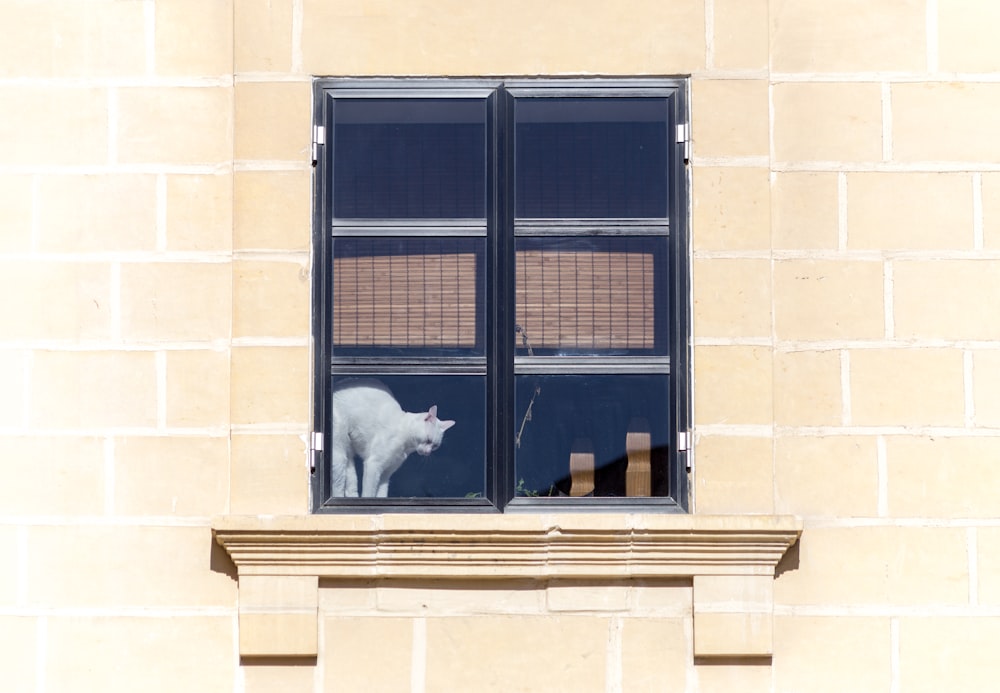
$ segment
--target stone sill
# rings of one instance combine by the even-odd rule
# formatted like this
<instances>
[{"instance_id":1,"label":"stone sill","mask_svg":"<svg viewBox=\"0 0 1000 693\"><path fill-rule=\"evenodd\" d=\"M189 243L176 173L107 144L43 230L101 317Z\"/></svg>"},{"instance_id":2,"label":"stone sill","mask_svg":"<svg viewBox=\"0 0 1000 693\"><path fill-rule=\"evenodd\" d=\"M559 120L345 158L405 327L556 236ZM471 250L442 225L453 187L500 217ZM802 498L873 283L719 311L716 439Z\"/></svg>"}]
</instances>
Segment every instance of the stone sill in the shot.
<instances>
[{"instance_id":1,"label":"stone sill","mask_svg":"<svg viewBox=\"0 0 1000 693\"><path fill-rule=\"evenodd\" d=\"M237 565L240 583L240 651L243 656L317 656L318 579L411 578L451 580L571 578L575 579L692 578L694 589L694 654L699 657L770 656L774 574L777 563L801 534L801 521L792 516L733 516L545 513L536 515L460 514L309 515L301 516L223 516L213 521L213 534Z\"/></svg>"}]
</instances>

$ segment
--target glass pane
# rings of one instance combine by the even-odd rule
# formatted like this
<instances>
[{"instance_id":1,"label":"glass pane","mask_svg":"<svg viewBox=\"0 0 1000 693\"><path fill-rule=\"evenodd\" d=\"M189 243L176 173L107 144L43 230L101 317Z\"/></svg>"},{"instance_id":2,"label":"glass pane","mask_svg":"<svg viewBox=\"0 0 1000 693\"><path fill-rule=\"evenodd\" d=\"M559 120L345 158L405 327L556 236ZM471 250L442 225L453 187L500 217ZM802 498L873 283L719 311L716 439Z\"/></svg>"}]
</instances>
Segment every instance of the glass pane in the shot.
<instances>
[{"instance_id":1,"label":"glass pane","mask_svg":"<svg viewBox=\"0 0 1000 693\"><path fill-rule=\"evenodd\" d=\"M517 100L515 107L515 139L516 217L521 218L665 218L667 214L668 118L667 100L662 98L526 98Z\"/></svg>"},{"instance_id":2,"label":"glass pane","mask_svg":"<svg viewBox=\"0 0 1000 693\"><path fill-rule=\"evenodd\" d=\"M485 218L486 146L486 101L479 99L398 99L337 99L334 108L333 144L334 150L334 217L341 219L379 219Z\"/></svg>"},{"instance_id":3,"label":"glass pane","mask_svg":"<svg viewBox=\"0 0 1000 693\"><path fill-rule=\"evenodd\" d=\"M484 240L469 238L351 238L334 238L333 246L332 291L333 295L332 324L333 351L335 356L405 355L483 355Z\"/></svg>"},{"instance_id":4,"label":"glass pane","mask_svg":"<svg viewBox=\"0 0 1000 693\"><path fill-rule=\"evenodd\" d=\"M485 379L481 376L381 375L376 378L334 377L331 409L332 427L328 450L332 497L457 498L482 497L485 490Z\"/></svg>"},{"instance_id":5,"label":"glass pane","mask_svg":"<svg viewBox=\"0 0 1000 693\"><path fill-rule=\"evenodd\" d=\"M641 497L669 495L668 465L669 425L668 397L669 375L522 375L516 377L515 458L516 462L516 494L520 496L550 496Z\"/></svg>"},{"instance_id":6,"label":"glass pane","mask_svg":"<svg viewBox=\"0 0 1000 693\"><path fill-rule=\"evenodd\" d=\"M595 354L666 355L668 335L667 306L667 239L663 237L639 237L547 238L528 237L516 239L516 355L591 355Z\"/></svg>"}]
</instances>

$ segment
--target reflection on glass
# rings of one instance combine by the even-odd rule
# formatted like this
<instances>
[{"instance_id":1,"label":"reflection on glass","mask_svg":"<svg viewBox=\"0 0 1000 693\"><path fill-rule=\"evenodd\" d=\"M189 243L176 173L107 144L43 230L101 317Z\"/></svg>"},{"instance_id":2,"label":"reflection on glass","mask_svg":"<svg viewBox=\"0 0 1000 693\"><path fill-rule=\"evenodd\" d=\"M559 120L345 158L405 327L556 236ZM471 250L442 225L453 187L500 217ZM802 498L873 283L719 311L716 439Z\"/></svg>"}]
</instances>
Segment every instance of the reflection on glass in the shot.
<instances>
[{"instance_id":1,"label":"reflection on glass","mask_svg":"<svg viewBox=\"0 0 1000 693\"><path fill-rule=\"evenodd\" d=\"M516 217L523 218L662 218L667 216L668 118L667 99L660 98L520 98L515 104L515 143Z\"/></svg>"},{"instance_id":2,"label":"reflection on glass","mask_svg":"<svg viewBox=\"0 0 1000 693\"><path fill-rule=\"evenodd\" d=\"M333 180L334 216L339 219L379 219L483 218L485 214L486 148L485 101L470 99L396 99L339 99L335 101L332 143L335 151Z\"/></svg>"},{"instance_id":3,"label":"reflection on glass","mask_svg":"<svg viewBox=\"0 0 1000 693\"><path fill-rule=\"evenodd\" d=\"M669 495L668 466L669 420L668 375L522 375L516 377L515 455L517 495L533 497L641 497Z\"/></svg>"},{"instance_id":4,"label":"reflection on glass","mask_svg":"<svg viewBox=\"0 0 1000 693\"><path fill-rule=\"evenodd\" d=\"M380 375L376 377L334 377L331 404L332 425L330 439L326 446L330 462L329 496L334 498L381 497L408 498L482 498L485 488L485 380L482 376Z\"/></svg>"},{"instance_id":5,"label":"reflection on glass","mask_svg":"<svg viewBox=\"0 0 1000 693\"><path fill-rule=\"evenodd\" d=\"M411 355L483 355L483 243L482 239L417 237L405 239L344 237L334 239L332 332L335 355L368 355L393 353Z\"/></svg>"},{"instance_id":6,"label":"reflection on glass","mask_svg":"<svg viewBox=\"0 0 1000 693\"><path fill-rule=\"evenodd\" d=\"M516 240L516 343L518 355L597 354L665 355L667 351L667 297L666 266L667 240L663 237L645 237L543 238L527 237Z\"/></svg>"}]
</instances>

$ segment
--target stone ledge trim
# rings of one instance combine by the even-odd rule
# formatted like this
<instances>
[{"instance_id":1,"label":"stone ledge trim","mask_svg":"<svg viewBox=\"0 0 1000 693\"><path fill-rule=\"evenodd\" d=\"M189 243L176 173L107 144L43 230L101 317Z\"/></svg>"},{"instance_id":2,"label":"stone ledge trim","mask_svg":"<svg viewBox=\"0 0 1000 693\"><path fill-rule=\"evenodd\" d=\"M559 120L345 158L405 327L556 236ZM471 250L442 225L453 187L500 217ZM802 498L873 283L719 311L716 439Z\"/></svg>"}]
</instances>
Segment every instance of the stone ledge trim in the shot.
<instances>
[{"instance_id":1,"label":"stone ledge trim","mask_svg":"<svg viewBox=\"0 0 1000 693\"><path fill-rule=\"evenodd\" d=\"M749 594L764 595L764 603L753 604L754 620L769 630L773 607L769 590L759 589L760 577L773 578L777 562L801 535L802 521L792 516L724 516L628 514L439 514L256 516L222 516L212 521L213 536L234 560L240 577L256 583L253 605L241 601L241 616L248 616L266 605L275 616L286 610L301 630L292 640L303 644L290 653L288 629L240 634L240 642L255 643L243 656L317 656L317 619L301 619L302 611L290 608L282 579L316 578L317 599L307 596L309 605L318 602L318 579L418 578L448 580L477 579L570 579L692 578L697 591L698 576L727 576L732 579L714 583L708 595L695 594L694 628L703 635L695 640L695 657L770 656L771 638L754 637L760 628L746 629L747 637L730 636L722 640L703 637L720 610L728 611ZM261 620L241 617L241 629ZM253 579L260 576L279 578L261 582ZM698 642L712 643L701 649Z\"/></svg>"}]
</instances>

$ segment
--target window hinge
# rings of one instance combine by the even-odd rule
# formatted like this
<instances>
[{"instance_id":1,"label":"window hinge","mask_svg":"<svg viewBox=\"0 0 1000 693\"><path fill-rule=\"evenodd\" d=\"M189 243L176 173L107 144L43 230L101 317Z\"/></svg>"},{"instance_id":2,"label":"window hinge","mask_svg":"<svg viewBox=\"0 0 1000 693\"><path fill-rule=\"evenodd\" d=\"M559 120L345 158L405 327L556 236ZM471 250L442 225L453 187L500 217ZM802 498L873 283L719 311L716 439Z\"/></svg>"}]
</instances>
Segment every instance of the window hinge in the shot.
<instances>
[{"instance_id":1,"label":"window hinge","mask_svg":"<svg viewBox=\"0 0 1000 693\"><path fill-rule=\"evenodd\" d=\"M324 448L324 437L322 432L312 432L310 439L310 456L309 454L310 473L315 475L320 459L320 454Z\"/></svg>"},{"instance_id":2,"label":"window hinge","mask_svg":"<svg viewBox=\"0 0 1000 693\"><path fill-rule=\"evenodd\" d=\"M692 457L690 453L690 433L687 431L679 431L677 434L677 453L681 452L685 453L685 471L690 472L692 471Z\"/></svg>"},{"instance_id":3,"label":"window hinge","mask_svg":"<svg viewBox=\"0 0 1000 693\"><path fill-rule=\"evenodd\" d=\"M677 432L677 450L680 452L685 452L689 450L689 433L685 431L683 432Z\"/></svg>"},{"instance_id":4,"label":"window hinge","mask_svg":"<svg viewBox=\"0 0 1000 693\"><path fill-rule=\"evenodd\" d=\"M683 144L683 157L685 162L690 161L690 140L691 138L690 123L681 123L676 126L676 144Z\"/></svg>"},{"instance_id":5,"label":"window hinge","mask_svg":"<svg viewBox=\"0 0 1000 693\"><path fill-rule=\"evenodd\" d=\"M315 125L313 129L312 152L312 157L313 165L316 165L318 158L318 147L326 144L326 139L325 126L319 125Z\"/></svg>"}]
</instances>

